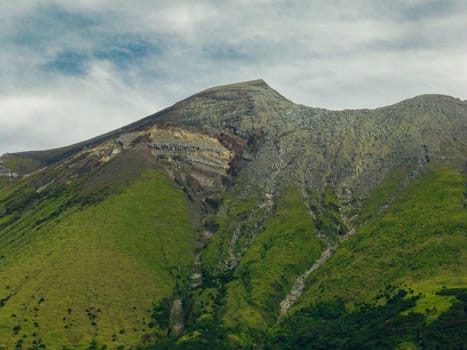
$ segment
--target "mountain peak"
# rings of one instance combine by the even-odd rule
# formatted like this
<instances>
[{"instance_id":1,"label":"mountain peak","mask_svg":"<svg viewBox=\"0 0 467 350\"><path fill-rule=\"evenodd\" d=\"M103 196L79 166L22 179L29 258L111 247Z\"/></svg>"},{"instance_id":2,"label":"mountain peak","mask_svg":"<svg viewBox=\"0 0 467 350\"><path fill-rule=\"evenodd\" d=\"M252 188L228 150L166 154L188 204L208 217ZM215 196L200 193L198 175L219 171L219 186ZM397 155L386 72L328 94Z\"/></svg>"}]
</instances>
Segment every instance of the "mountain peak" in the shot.
<instances>
[{"instance_id":1,"label":"mountain peak","mask_svg":"<svg viewBox=\"0 0 467 350\"><path fill-rule=\"evenodd\" d=\"M288 100L281 95L275 90L268 85L263 79L257 79L253 80L218 86L212 87L202 91L190 97L220 97L229 99L234 98L257 95L260 95L272 97L280 97L281 99Z\"/></svg>"},{"instance_id":2,"label":"mountain peak","mask_svg":"<svg viewBox=\"0 0 467 350\"><path fill-rule=\"evenodd\" d=\"M294 106L292 102L273 89L263 79L248 81L209 88L185 99L174 105L162 113L158 113L145 119L145 125L156 123L203 127L207 127L220 130L228 130L238 136L246 137L252 133L254 129L260 126L264 127L268 125L268 121L282 115L284 111Z\"/></svg>"},{"instance_id":3,"label":"mountain peak","mask_svg":"<svg viewBox=\"0 0 467 350\"><path fill-rule=\"evenodd\" d=\"M262 79L254 79L256 80L252 80L234 83L216 86L207 89L203 91L225 90L234 89L271 89L271 87Z\"/></svg>"},{"instance_id":4,"label":"mountain peak","mask_svg":"<svg viewBox=\"0 0 467 350\"><path fill-rule=\"evenodd\" d=\"M224 87L250 89L260 89L273 90L266 82L265 80L261 79L257 79L253 80L241 82L230 84L225 85Z\"/></svg>"}]
</instances>

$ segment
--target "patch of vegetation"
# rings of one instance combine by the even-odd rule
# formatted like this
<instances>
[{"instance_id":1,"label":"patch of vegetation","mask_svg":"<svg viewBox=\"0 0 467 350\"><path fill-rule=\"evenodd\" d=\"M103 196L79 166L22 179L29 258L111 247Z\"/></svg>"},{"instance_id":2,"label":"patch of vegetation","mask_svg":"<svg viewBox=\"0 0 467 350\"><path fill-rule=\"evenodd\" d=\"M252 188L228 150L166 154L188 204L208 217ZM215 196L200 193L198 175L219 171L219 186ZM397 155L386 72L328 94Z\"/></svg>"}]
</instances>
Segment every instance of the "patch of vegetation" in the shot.
<instances>
[{"instance_id":1,"label":"patch of vegetation","mask_svg":"<svg viewBox=\"0 0 467 350\"><path fill-rule=\"evenodd\" d=\"M15 172L23 174L24 173L28 173L35 170L41 166L41 162L29 157L12 154L6 154L2 156L2 164L6 167L13 170Z\"/></svg>"},{"instance_id":2,"label":"patch of vegetation","mask_svg":"<svg viewBox=\"0 0 467 350\"><path fill-rule=\"evenodd\" d=\"M203 268L210 272L218 273L221 269L220 266L228 257L228 253L233 232L239 228L242 232L243 238L247 237L251 230L254 229L262 217L263 211L258 208L260 202L258 198L254 197L244 198L238 198L238 194L234 190L225 195L220 202L217 213L206 220L205 228L215 233L210 240L208 245L203 251ZM237 250L241 245L241 241L236 244Z\"/></svg>"},{"instance_id":3,"label":"patch of vegetation","mask_svg":"<svg viewBox=\"0 0 467 350\"><path fill-rule=\"evenodd\" d=\"M452 297L435 294L444 286L448 288L467 286L467 267L464 249L467 245L466 230L467 212L463 204L466 177L454 168L438 165L430 165L426 172L413 180L388 203L388 198L393 195L397 180L384 185L372 195L362 213L366 218L355 235L343 243L330 260L309 278L305 292L298 308L304 307L317 300L333 300L341 298L348 305L358 302L369 302L388 284L406 285L422 295L417 301L414 311L423 312L427 309L431 310L430 318L434 320L441 313L449 308L452 303ZM389 204L384 211L380 211L382 202Z\"/></svg>"},{"instance_id":4,"label":"patch of vegetation","mask_svg":"<svg viewBox=\"0 0 467 350\"><path fill-rule=\"evenodd\" d=\"M423 314L417 313L403 313L415 305L420 296L411 296L406 292L400 289L394 296L386 295L387 299L384 305L370 304L361 304L356 310L348 311L343 301L321 301L316 304L302 309L286 319L272 330L271 335L263 348L270 349L392 349L410 345L414 348L433 349L460 349L464 347L467 334L467 319L464 309L467 305L465 297L466 289L461 290L451 290L445 294L458 296L458 301L434 323L426 325Z\"/></svg>"},{"instance_id":5,"label":"patch of vegetation","mask_svg":"<svg viewBox=\"0 0 467 350\"><path fill-rule=\"evenodd\" d=\"M206 315L200 318L191 326L187 330L185 335L176 339L167 340L146 348L144 350L167 350L210 349L238 349L240 344L233 344L229 336L227 329L210 315Z\"/></svg>"},{"instance_id":6,"label":"patch of vegetation","mask_svg":"<svg viewBox=\"0 0 467 350\"><path fill-rule=\"evenodd\" d=\"M157 305L154 306L153 310L152 317L157 323L161 329L168 329L170 320L170 300L167 298L162 299ZM149 326L153 329L154 325L155 324L153 324Z\"/></svg>"},{"instance_id":7,"label":"patch of vegetation","mask_svg":"<svg viewBox=\"0 0 467 350\"><path fill-rule=\"evenodd\" d=\"M385 300L383 304L376 302L371 304L361 303L353 310L348 310L343 300L321 301L302 309L270 328L266 332L250 331L248 341L244 340L242 328L230 328L209 315L205 315L189 326L184 335L158 343L144 350L180 349L204 349L208 348L225 349L251 348L268 350L281 349L391 349L399 348L448 349L463 349L467 335L467 316L464 310L467 308L467 289L446 289L439 293L456 297L454 305L431 324L427 324L423 314L406 311L414 306L420 296L389 286L378 297Z\"/></svg>"},{"instance_id":8,"label":"patch of vegetation","mask_svg":"<svg viewBox=\"0 0 467 350\"><path fill-rule=\"evenodd\" d=\"M458 288L456 289L444 289L438 293L444 296L453 296L458 299L453 304L446 312L442 313L436 321L431 323L420 331L420 336L423 349L437 349L441 346L445 349L460 349L465 346L465 342L467 338L467 288Z\"/></svg>"},{"instance_id":9,"label":"patch of vegetation","mask_svg":"<svg viewBox=\"0 0 467 350\"><path fill-rule=\"evenodd\" d=\"M10 186L11 180L7 177L0 177L0 190L3 190L3 188L8 186L9 184Z\"/></svg>"},{"instance_id":10,"label":"patch of vegetation","mask_svg":"<svg viewBox=\"0 0 467 350\"><path fill-rule=\"evenodd\" d=\"M143 335L160 332L161 326L157 321L151 329L149 325L154 314L151 305L171 296L178 284L180 289L187 283L194 257L194 232L184 192L159 170L148 170L125 186L120 186L118 191L108 193L97 201L88 203L72 200L78 189L71 184L69 190L56 190L52 187L41 194L30 193L34 196L45 195L33 205L25 207L20 217L0 231L2 262L0 266L0 300L6 300L0 310L0 335L0 346L6 346L18 340L24 334L36 334L23 342L23 347L45 345L49 348L85 348L94 342L100 348L105 344L115 346L139 343ZM5 197L0 198L0 203L21 203L22 194L18 191L18 198L11 202ZM21 327L17 335L11 330L16 326ZM159 321L165 326L159 313Z\"/></svg>"},{"instance_id":11,"label":"patch of vegetation","mask_svg":"<svg viewBox=\"0 0 467 350\"><path fill-rule=\"evenodd\" d=\"M278 200L276 209L272 217L265 222L263 231L252 240L249 248L234 273L235 280L227 285L227 294L225 310L225 321L228 326L240 325L246 328L263 329L269 324L274 321L278 314L280 301L290 290L297 277L313 264L320 254L322 248L321 243L315 232L312 220L303 202L301 195L297 189L291 188L283 193Z\"/></svg>"},{"instance_id":12,"label":"patch of vegetation","mask_svg":"<svg viewBox=\"0 0 467 350\"><path fill-rule=\"evenodd\" d=\"M383 208L390 204L391 200L395 198L403 189L403 185L408 176L408 171L402 170L395 170L386 176L384 180L371 194L366 200L362 209L354 223L359 225L381 214Z\"/></svg>"},{"instance_id":13,"label":"patch of vegetation","mask_svg":"<svg viewBox=\"0 0 467 350\"><path fill-rule=\"evenodd\" d=\"M336 195L332 186L327 186L321 199L316 195L310 199L310 207L316 217L315 224L316 230L320 233L325 235L331 239L334 235L342 235L346 233L347 229L340 216L341 205Z\"/></svg>"}]
</instances>

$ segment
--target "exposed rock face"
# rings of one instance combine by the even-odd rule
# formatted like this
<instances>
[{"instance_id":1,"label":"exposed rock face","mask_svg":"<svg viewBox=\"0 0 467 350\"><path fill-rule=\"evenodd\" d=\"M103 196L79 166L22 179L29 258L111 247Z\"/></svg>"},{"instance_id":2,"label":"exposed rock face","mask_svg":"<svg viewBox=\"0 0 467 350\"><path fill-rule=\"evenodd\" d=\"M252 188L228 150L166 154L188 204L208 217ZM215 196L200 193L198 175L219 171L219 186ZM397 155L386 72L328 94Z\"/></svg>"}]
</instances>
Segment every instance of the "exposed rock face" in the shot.
<instances>
[{"instance_id":1,"label":"exposed rock face","mask_svg":"<svg viewBox=\"0 0 467 350\"><path fill-rule=\"evenodd\" d=\"M226 176L230 167L230 163L235 155L234 151L229 149L224 145L214 136L189 128L165 127L154 127L145 131L122 135L117 141L117 148L119 145L123 149L137 145L143 145L150 149L152 155L158 160L165 164L169 168L186 168L183 174L187 174L197 181L202 188L208 191L213 191L222 187L222 179ZM121 142L122 137L126 139L125 143Z\"/></svg>"},{"instance_id":2,"label":"exposed rock face","mask_svg":"<svg viewBox=\"0 0 467 350\"><path fill-rule=\"evenodd\" d=\"M170 316L172 324L172 329L175 335L180 335L184 328L184 320L183 303L181 299L176 299L173 304L171 309Z\"/></svg>"}]
</instances>

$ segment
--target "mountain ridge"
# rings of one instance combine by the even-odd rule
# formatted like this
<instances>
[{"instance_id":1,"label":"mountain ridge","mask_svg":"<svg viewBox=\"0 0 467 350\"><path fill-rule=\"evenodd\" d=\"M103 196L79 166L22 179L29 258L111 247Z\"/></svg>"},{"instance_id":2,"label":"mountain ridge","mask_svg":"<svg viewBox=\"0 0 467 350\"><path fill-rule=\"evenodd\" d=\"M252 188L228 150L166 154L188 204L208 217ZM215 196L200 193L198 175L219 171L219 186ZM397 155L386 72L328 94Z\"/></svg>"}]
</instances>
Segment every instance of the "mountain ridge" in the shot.
<instances>
[{"instance_id":1,"label":"mountain ridge","mask_svg":"<svg viewBox=\"0 0 467 350\"><path fill-rule=\"evenodd\" d=\"M17 157L30 158L39 162L39 164L47 164L63 157L74 153L85 147L89 147L106 139L117 136L122 133L134 131L147 125L156 122L158 118L170 112L186 102L194 98L209 96L210 93L219 93L222 95L224 91L233 90L238 90L247 91L252 88L259 90L269 90L285 100L291 102L269 86L262 78L254 80L237 83L222 85L209 88L189 96L174 104L155 113L131 123L101 135L93 137L87 140L70 145L49 149L30 151L24 151L12 153L6 153L0 156L0 162L7 162L6 158L13 156ZM467 102L448 95L438 94L422 94L392 104L371 109L364 108L335 110L317 107L311 107L304 105L297 105L302 107L331 112L361 112L378 110L430 99L442 99L457 103L464 106ZM10 169L14 171L19 169Z\"/></svg>"},{"instance_id":2,"label":"mountain ridge","mask_svg":"<svg viewBox=\"0 0 467 350\"><path fill-rule=\"evenodd\" d=\"M335 111L293 104L260 80L206 89L146 118L84 142L54 150L3 155L0 182L0 326L0 347L86 348L99 346L132 348L154 344L155 348L205 348L216 343L218 348L283 348L301 344L322 315L340 315L346 323L363 316L365 329L370 329L365 312L386 314L394 307L418 313L414 319L398 312L386 317L412 325L409 331L400 329L394 338L381 338L395 347L406 342L416 347L424 336L416 336L413 329L422 331L425 320L434 324L451 314L462 298L461 289L467 286L465 183L466 175L467 103L442 95L423 95L382 108ZM291 332L286 328L287 321L295 325ZM320 337L306 340L313 345Z\"/></svg>"}]
</instances>

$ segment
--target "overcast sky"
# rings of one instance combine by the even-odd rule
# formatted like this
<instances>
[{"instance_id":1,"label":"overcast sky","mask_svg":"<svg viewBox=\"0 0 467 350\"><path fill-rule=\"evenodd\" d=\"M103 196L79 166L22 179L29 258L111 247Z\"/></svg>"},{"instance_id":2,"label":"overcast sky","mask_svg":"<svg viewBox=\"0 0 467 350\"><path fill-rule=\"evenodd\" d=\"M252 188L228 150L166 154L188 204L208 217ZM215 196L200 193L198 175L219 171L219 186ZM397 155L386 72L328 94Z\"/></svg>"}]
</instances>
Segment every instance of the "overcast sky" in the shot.
<instances>
[{"instance_id":1,"label":"overcast sky","mask_svg":"<svg viewBox=\"0 0 467 350\"><path fill-rule=\"evenodd\" d=\"M441 93L467 99L467 1L463 0L317 0L289 1L267 0L202 1L86 0L0 0L0 153L62 146L94 136L140 119L203 89L217 85L261 78L282 94L295 102L311 106L337 109L382 106L424 93Z\"/></svg>"}]
</instances>

